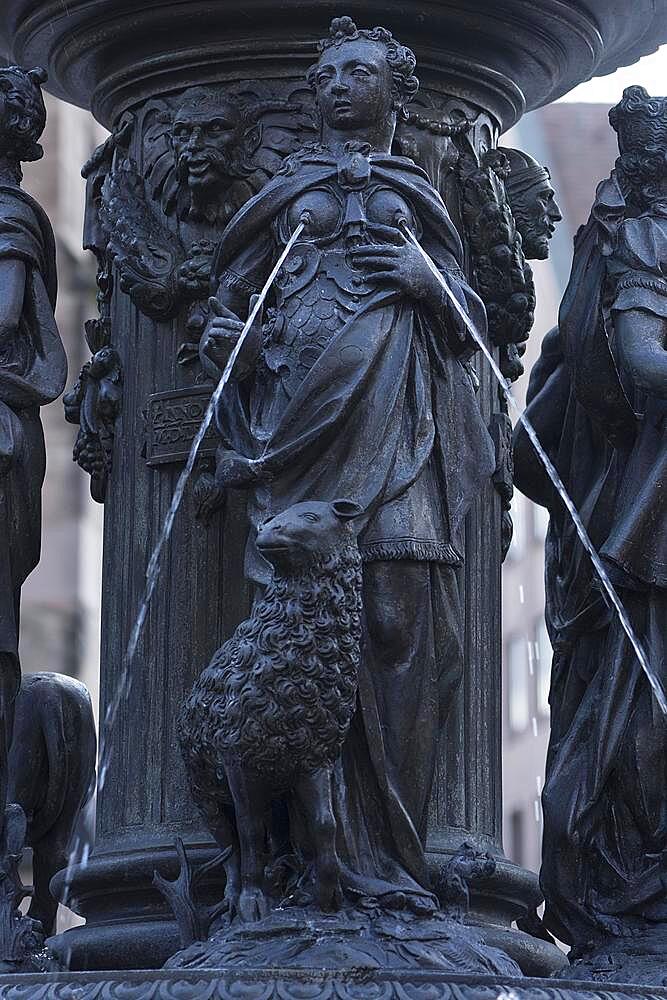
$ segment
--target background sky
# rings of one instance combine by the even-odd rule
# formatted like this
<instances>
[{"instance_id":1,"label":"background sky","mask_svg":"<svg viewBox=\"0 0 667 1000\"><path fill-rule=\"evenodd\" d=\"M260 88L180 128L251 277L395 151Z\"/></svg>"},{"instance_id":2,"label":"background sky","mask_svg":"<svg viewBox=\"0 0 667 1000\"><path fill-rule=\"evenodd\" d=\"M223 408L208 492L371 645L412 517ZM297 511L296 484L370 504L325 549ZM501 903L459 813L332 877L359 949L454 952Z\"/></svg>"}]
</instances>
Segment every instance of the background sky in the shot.
<instances>
[{"instance_id":1,"label":"background sky","mask_svg":"<svg viewBox=\"0 0 667 1000\"><path fill-rule=\"evenodd\" d=\"M600 102L612 105L621 99L624 87L636 84L644 86L651 96L667 96L667 45L663 45L654 53L641 59L631 67L624 67L609 75L593 79L576 87L559 100L566 102Z\"/></svg>"}]
</instances>

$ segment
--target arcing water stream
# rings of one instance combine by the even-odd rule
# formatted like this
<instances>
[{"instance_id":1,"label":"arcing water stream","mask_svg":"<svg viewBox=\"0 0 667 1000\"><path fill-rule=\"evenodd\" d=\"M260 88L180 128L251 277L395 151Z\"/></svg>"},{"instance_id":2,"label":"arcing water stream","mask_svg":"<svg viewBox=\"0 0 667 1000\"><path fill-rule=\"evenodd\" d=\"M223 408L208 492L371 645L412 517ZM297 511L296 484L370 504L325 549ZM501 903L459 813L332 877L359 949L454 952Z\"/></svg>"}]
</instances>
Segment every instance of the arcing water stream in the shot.
<instances>
[{"instance_id":1,"label":"arcing water stream","mask_svg":"<svg viewBox=\"0 0 667 1000\"><path fill-rule=\"evenodd\" d=\"M404 221L400 229L417 249L444 290L451 304L488 361L494 374L527 434L540 460L572 519L581 542L588 554L609 600L618 615L621 625L631 644L662 712L667 716L667 697L650 665L646 653L633 628L623 605L590 538L571 498L567 492L558 472L541 444L533 426L514 398L510 384L503 374L489 349L452 292L443 276Z\"/></svg>"}]
</instances>

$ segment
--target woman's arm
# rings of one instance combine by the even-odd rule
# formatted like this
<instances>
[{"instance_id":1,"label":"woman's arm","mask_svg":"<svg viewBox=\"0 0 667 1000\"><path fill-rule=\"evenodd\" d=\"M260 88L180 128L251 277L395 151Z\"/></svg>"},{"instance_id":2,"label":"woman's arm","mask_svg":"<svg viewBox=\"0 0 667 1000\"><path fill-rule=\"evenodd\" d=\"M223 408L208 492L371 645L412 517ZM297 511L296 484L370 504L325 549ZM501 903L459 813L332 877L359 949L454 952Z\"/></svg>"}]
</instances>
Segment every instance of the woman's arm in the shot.
<instances>
[{"instance_id":1,"label":"woman's arm","mask_svg":"<svg viewBox=\"0 0 667 1000\"><path fill-rule=\"evenodd\" d=\"M244 324L241 318L248 316L265 281L272 269L276 255L276 247L271 233L267 233L248 248L233 265L222 270L215 283L214 294L209 300L209 320L200 341L200 358L206 373L217 381L222 372ZM261 326L262 317L261 311L248 335L236 371L237 380L246 377L254 368L262 346Z\"/></svg>"},{"instance_id":2,"label":"woman's arm","mask_svg":"<svg viewBox=\"0 0 667 1000\"><path fill-rule=\"evenodd\" d=\"M624 374L629 377L638 388L651 395L667 399L667 318L655 314L643 309L630 309L614 312L615 347L617 351L619 366Z\"/></svg>"},{"instance_id":3,"label":"woman's arm","mask_svg":"<svg viewBox=\"0 0 667 1000\"><path fill-rule=\"evenodd\" d=\"M561 360L531 400L525 411L525 416L532 424L542 446L553 462L559 445L570 388L569 376L565 363ZM514 482L518 489L536 503L551 510L556 498L556 492L523 426L520 422L515 428L513 440Z\"/></svg>"},{"instance_id":4,"label":"woman's arm","mask_svg":"<svg viewBox=\"0 0 667 1000\"><path fill-rule=\"evenodd\" d=\"M0 347L14 336L22 314L24 302L26 275L26 266L23 261L15 258L7 257L0 260Z\"/></svg>"}]
</instances>

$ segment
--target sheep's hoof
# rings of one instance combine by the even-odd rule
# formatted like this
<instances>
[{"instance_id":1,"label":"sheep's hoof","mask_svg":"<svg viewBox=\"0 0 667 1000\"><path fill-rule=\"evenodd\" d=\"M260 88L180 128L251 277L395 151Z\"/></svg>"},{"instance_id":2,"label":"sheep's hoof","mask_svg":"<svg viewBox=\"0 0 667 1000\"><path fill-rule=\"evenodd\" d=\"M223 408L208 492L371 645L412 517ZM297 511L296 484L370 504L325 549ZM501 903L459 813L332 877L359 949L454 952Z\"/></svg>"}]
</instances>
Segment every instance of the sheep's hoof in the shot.
<instances>
[{"instance_id":1,"label":"sheep's hoof","mask_svg":"<svg viewBox=\"0 0 667 1000\"><path fill-rule=\"evenodd\" d=\"M218 931L231 924L239 912L239 887L228 880L223 899L214 909L211 915L211 920L209 928L209 935Z\"/></svg>"},{"instance_id":2,"label":"sheep's hoof","mask_svg":"<svg viewBox=\"0 0 667 1000\"><path fill-rule=\"evenodd\" d=\"M258 887L248 887L241 890L238 903L238 911L241 918L244 922L255 922L260 920L267 916L269 912L269 903L262 889Z\"/></svg>"}]
</instances>

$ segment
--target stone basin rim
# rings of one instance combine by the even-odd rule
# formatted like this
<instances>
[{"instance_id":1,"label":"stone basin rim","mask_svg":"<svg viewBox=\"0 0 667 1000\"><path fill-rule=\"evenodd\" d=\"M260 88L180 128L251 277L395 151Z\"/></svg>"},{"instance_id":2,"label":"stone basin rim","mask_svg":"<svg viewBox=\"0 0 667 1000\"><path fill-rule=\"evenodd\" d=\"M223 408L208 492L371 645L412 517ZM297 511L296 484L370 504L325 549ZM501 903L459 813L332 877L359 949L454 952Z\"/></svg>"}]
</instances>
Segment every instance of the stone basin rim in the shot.
<instances>
[{"instance_id":1,"label":"stone basin rim","mask_svg":"<svg viewBox=\"0 0 667 1000\"><path fill-rule=\"evenodd\" d=\"M550 102L591 76L607 74L653 51L667 38L667 0L639 0L630 23L624 13L625 0L496 0L455 0L420 4L415 17L411 12L417 1L395 0L314 0L307 5L298 0L280 0L280 18L275 18L275 5L267 0L218 0L214 3L197 0L70 0L5 0L0 18L0 51L20 64L43 64L49 72L51 92L71 102L90 108L107 127L130 105L168 90L186 86L189 78L266 75L282 52L285 75L298 76L314 55L313 40L325 32L330 18L348 12L361 23L384 23L415 49L426 83L439 77L444 89L489 110L504 131L526 111Z\"/></svg>"}]
</instances>

